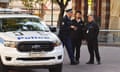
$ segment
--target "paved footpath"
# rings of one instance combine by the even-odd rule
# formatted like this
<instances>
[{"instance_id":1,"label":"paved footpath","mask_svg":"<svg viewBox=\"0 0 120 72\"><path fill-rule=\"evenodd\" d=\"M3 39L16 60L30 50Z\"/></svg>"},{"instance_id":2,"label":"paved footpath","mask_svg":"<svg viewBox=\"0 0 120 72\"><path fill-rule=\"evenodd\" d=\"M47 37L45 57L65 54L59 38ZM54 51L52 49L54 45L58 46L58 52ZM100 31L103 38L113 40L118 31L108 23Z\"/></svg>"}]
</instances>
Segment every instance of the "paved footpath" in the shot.
<instances>
[{"instance_id":1,"label":"paved footpath","mask_svg":"<svg viewBox=\"0 0 120 72\"><path fill-rule=\"evenodd\" d=\"M65 55L63 68L63 72L120 72L120 47L103 46L98 47L100 48L100 52L102 61L102 64L101 65L93 64L95 65L90 65L84 64L88 61L89 57L89 54L87 48L86 44L85 46L84 44L81 48L81 55L80 64L75 66L73 66L69 65L69 60L66 52L65 50ZM19 71L21 70L17 71L9 71L12 72L48 72L48 70L44 69L46 70L42 69L29 69L31 70L27 70Z\"/></svg>"}]
</instances>

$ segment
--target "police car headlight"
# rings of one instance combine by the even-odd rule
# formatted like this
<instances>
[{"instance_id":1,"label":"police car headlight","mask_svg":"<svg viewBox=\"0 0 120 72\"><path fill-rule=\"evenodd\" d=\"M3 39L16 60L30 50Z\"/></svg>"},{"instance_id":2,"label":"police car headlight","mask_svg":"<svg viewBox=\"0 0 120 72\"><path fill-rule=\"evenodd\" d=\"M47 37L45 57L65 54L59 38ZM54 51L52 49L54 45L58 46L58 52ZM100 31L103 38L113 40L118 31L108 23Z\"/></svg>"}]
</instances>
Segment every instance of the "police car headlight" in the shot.
<instances>
[{"instance_id":1,"label":"police car headlight","mask_svg":"<svg viewBox=\"0 0 120 72\"><path fill-rule=\"evenodd\" d=\"M60 40L56 40L54 44L54 46L60 46L62 44Z\"/></svg>"},{"instance_id":2,"label":"police car headlight","mask_svg":"<svg viewBox=\"0 0 120 72\"><path fill-rule=\"evenodd\" d=\"M17 43L13 41L4 41L4 46L14 48L16 48Z\"/></svg>"}]
</instances>

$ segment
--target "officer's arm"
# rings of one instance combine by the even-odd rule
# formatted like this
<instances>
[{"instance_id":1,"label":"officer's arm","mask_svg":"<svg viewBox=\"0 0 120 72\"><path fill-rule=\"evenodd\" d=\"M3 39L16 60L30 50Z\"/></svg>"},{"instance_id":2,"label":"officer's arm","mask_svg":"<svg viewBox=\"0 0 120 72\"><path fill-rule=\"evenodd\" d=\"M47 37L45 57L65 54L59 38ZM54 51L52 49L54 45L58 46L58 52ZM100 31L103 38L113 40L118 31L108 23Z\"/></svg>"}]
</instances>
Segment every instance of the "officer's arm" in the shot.
<instances>
[{"instance_id":1,"label":"officer's arm","mask_svg":"<svg viewBox=\"0 0 120 72\"><path fill-rule=\"evenodd\" d=\"M70 25L71 30L75 30L79 28L80 27L76 24L75 20L72 20L71 27Z\"/></svg>"},{"instance_id":2,"label":"officer's arm","mask_svg":"<svg viewBox=\"0 0 120 72\"><path fill-rule=\"evenodd\" d=\"M65 25L66 21L65 18L63 18L61 23L60 26L60 30L64 30L65 29Z\"/></svg>"},{"instance_id":3,"label":"officer's arm","mask_svg":"<svg viewBox=\"0 0 120 72\"><path fill-rule=\"evenodd\" d=\"M62 23L60 27L60 30L65 31L63 30L67 31L65 30L70 30L70 23L69 25L70 21L69 23L66 18L63 18Z\"/></svg>"},{"instance_id":4,"label":"officer's arm","mask_svg":"<svg viewBox=\"0 0 120 72\"><path fill-rule=\"evenodd\" d=\"M70 27L74 24L73 23L72 21L67 21L65 22L66 26L66 28L65 26L66 30L71 30L72 28Z\"/></svg>"},{"instance_id":5,"label":"officer's arm","mask_svg":"<svg viewBox=\"0 0 120 72\"><path fill-rule=\"evenodd\" d=\"M94 29L95 27L95 33L97 37L99 33L99 28L98 24L95 23Z\"/></svg>"}]
</instances>

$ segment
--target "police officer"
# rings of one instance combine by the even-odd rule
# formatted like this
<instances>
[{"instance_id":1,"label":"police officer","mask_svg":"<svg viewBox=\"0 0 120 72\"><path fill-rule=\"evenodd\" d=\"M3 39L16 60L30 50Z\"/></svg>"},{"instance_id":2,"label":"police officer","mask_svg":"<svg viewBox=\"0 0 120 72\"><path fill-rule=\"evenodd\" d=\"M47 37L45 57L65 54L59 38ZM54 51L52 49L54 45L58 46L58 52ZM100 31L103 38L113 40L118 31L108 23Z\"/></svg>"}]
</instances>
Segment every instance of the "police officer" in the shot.
<instances>
[{"instance_id":1,"label":"police officer","mask_svg":"<svg viewBox=\"0 0 120 72\"><path fill-rule=\"evenodd\" d=\"M84 23L83 23L81 11L76 11L75 16L75 20L74 18L73 23L71 27L72 27L71 36L73 46L74 50L75 58L78 64L79 64L80 53L80 49L81 45L84 35Z\"/></svg>"},{"instance_id":2,"label":"police officer","mask_svg":"<svg viewBox=\"0 0 120 72\"><path fill-rule=\"evenodd\" d=\"M85 64L94 64L94 54L96 57L97 63L100 64L101 64L100 60L100 56L98 46L98 41L97 37L98 39L99 27L96 23L93 16L91 15L89 16L88 17L88 23L86 29L87 27L86 31L87 43L90 56L90 58L88 62Z\"/></svg>"},{"instance_id":3,"label":"police officer","mask_svg":"<svg viewBox=\"0 0 120 72\"><path fill-rule=\"evenodd\" d=\"M66 14L63 18L62 23L60 26L59 36L61 40L63 43L63 44L66 48L71 62L71 65L76 65L77 64L74 58L73 48L70 34L71 32L71 28L72 22L71 18L73 14L72 9L68 9L67 11L66 9Z\"/></svg>"}]
</instances>

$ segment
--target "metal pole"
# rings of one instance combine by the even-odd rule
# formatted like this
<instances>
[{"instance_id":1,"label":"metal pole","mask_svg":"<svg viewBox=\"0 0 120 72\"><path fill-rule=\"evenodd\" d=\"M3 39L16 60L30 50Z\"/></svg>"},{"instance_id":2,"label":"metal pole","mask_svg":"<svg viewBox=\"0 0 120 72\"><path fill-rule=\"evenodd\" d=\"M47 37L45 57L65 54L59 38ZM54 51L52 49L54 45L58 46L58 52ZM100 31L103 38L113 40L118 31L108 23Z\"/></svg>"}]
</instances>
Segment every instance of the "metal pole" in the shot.
<instances>
[{"instance_id":1,"label":"metal pole","mask_svg":"<svg viewBox=\"0 0 120 72\"><path fill-rule=\"evenodd\" d=\"M53 27L53 0L50 1L52 1L51 10L51 24Z\"/></svg>"}]
</instances>

